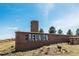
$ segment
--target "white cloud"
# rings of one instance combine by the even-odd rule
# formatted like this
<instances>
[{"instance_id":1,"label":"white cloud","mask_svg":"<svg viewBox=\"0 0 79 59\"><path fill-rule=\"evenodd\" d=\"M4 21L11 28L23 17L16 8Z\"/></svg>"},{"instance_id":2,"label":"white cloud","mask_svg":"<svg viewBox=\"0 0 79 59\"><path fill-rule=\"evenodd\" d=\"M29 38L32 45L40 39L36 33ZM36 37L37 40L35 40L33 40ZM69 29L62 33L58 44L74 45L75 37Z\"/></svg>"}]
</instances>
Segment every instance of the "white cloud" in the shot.
<instances>
[{"instance_id":1,"label":"white cloud","mask_svg":"<svg viewBox=\"0 0 79 59\"><path fill-rule=\"evenodd\" d=\"M55 10L54 9L57 5L53 3L54 4L38 4L38 5L40 9L39 9L42 13L43 16L45 20L46 25L47 24L45 28L44 26L45 32L49 32L48 31L50 27L51 26L55 26L56 28L56 30L61 29L62 29L65 34L67 34L65 33L69 30L67 29L71 29L75 35L75 33L76 29L79 28L79 5L75 4L66 4L63 6L69 9L65 10L64 14L63 16L61 12L60 16L61 14L62 16L55 20L56 19L52 20L54 19L50 19L50 22L48 18L49 14L53 15L51 13L51 11ZM60 11L59 10L59 12L60 12ZM52 17L51 16L51 18L52 18Z\"/></svg>"},{"instance_id":2,"label":"white cloud","mask_svg":"<svg viewBox=\"0 0 79 59\"><path fill-rule=\"evenodd\" d=\"M51 12L51 10L52 12L55 6L55 4L53 3L44 3L42 4L37 4L37 6L39 10L39 11L42 15L44 19L45 22L43 22L47 25L43 27L43 26L42 24L41 28L42 26L45 30L43 31L48 32L49 25L48 27L49 22L48 24L49 20L48 17L49 19L49 15ZM47 29L48 30L46 30L46 29Z\"/></svg>"},{"instance_id":3,"label":"white cloud","mask_svg":"<svg viewBox=\"0 0 79 59\"><path fill-rule=\"evenodd\" d=\"M13 30L17 31L19 28L17 27L9 27L6 29Z\"/></svg>"},{"instance_id":4,"label":"white cloud","mask_svg":"<svg viewBox=\"0 0 79 59\"><path fill-rule=\"evenodd\" d=\"M74 10L69 13L67 13L64 17L62 14L62 18L60 18L53 22L52 20L52 22L54 26L58 29L61 29L59 28L64 29L62 30L66 33L68 29L71 29L75 35L75 32L78 27L79 29L79 9L75 10Z\"/></svg>"},{"instance_id":5,"label":"white cloud","mask_svg":"<svg viewBox=\"0 0 79 59\"><path fill-rule=\"evenodd\" d=\"M43 4L39 4L37 5L39 9L42 14L46 19L44 20L48 20L48 16L51 11L52 10L53 10L55 5L53 4L55 3L45 3Z\"/></svg>"},{"instance_id":6,"label":"white cloud","mask_svg":"<svg viewBox=\"0 0 79 59\"><path fill-rule=\"evenodd\" d=\"M15 33L18 29L18 27L4 27L0 29L0 41L2 39L15 38Z\"/></svg>"}]
</instances>

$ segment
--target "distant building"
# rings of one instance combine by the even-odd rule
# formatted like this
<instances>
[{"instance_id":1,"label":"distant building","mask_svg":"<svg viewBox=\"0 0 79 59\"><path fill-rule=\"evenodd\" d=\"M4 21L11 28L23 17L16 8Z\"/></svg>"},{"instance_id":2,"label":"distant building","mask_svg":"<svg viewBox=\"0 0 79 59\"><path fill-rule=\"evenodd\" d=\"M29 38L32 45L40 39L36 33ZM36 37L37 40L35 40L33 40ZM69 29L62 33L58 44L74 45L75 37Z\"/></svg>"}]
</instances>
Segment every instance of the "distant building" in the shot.
<instances>
[{"instance_id":1,"label":"distant building","mask_svg":"<svg viewBox=\"0 0 79 59\"><path fill-rule=\"evenodd\" d=\"M41 47L42 46L51 44L62 43L67 42L65 43L75 44L79 44L79 37L77 36L61 35L57 34L41 33L37 31L39 31L39 22L36 20L32 20L31 23L31 32L16 32L16 38L15 42L16 40L15 47L16 51L20 51L20 50L24 51L25 50L29 50Z\"/></svg>"}]
</instances>

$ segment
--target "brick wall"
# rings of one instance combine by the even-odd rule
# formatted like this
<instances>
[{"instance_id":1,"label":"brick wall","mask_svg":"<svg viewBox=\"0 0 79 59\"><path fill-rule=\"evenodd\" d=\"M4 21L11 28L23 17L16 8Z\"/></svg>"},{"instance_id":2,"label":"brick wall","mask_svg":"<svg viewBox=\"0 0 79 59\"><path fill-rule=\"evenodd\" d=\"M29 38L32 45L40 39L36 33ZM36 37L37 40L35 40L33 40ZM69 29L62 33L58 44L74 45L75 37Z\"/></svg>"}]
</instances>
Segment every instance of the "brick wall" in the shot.
<instances>
[{"instance_id":1,"label":"brick wall","mask_svg":"<svg viewBox=\"0 0 79 59\"><path fill-rule=\"evenodd\" d=\"M59 43L68 42L69 41L68 37L70 36L64 35L59 35L53 34L49 34L49 39L50 43Z\"/></svg>"},{"instance_id":2,"label":"brick wall","mask_svg":"<svg viewBox=\"0 0 79 59\"><path fill-rule=\"evenodd\" d=\"M74 37L69 37L69 43L72 44L79 44L79 36L72 36Z\"/></svg>"},{"instance_id":3,"label":"brick wall","mask_svg":"<svg viewBox=\"0 0 79 59\"><path fill-rule=\"evenodd\" d=\"M15 48L17 51L21 50L25 51L23 50L29 50L33 49L46 45L57 43L68 42L69 40L68 41L68 36L66 35L61 35L51 34L47 34L48 36L48 40L46 40L42 41L44 40L39 41L41 40L37 41L29 41L28 38L27 40L25 36L29 34L31 34L31 32L16 32L16 44ZM38 34L42 34L40 33L35 33ZM44 34L45 34L45 33L44 32Z\"/></svg>"}]
</instances>

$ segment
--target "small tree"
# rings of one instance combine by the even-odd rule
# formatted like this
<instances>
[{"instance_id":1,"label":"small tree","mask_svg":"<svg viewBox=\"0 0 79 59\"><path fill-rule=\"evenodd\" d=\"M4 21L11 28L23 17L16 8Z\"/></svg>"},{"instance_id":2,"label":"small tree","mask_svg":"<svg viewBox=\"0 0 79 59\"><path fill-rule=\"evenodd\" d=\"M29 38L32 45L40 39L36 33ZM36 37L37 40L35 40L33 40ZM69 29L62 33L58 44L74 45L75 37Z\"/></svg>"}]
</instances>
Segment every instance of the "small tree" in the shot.
<instances>
[{"instance_id":1,"label":"small tree","mask_svg":"<svg viewBox=\"0 0 79 59\"><path fill-rule=\"evenodd\" d=\"M51 26L49 29L49 33L56 33L56 31L55 27Z\"/></svg>"},{"instance_id":2,"label":"small tree","mask_svg":"<svg viewBox=\"0 0 79 59\"><path fill-rule=\"evenodd\" d=\"M59 33L61 35L63 32L60 28L58 31L58 35Z\"/></svg>"},{"instance_id":3,"label":"small tree","mask_svg":"<svg viewBox=\"0 0 79 59\"><path fill-rule=\"evenodd\" d=\"M76 35L79 35L79 27L76 31Z\"/></svg>"},{"instance_id":4,"label":"small tree","mask_svg":"<svg viewBox=\"0 0 79 59\"><path fill-rule=\"evenodd\" d=\"M73 35L73 34L70 28L67 33L67 35Z\"/></svg>"},{"instance_id":5,"label":"small tree","mask_svg":"<svg viewBox=\"0 0 79 59\"><path fill-rule=\"evenodd\" d=\"M43 29L40 29L39 33L40 31L40 33L44 33Z\"/></svg>"}]
</instances>

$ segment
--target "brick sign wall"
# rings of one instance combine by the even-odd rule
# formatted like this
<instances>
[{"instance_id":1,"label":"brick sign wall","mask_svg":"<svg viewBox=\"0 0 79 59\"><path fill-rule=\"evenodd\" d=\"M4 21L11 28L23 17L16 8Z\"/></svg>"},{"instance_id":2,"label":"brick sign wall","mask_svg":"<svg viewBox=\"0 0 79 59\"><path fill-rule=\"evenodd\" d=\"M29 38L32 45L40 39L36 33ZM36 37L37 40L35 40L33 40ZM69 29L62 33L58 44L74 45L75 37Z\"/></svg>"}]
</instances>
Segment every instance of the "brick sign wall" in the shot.
<instances>
[{"instance_id":1,"label":"brick sign wall","mask_svg":"<svg viewBox=\"0 0 79 59\"><path fill-rule=\"evenodd\" d=\"M16 32L16 47L15 47L17 51L22 50L27 50L34 49L40 47L44 45L47 45L57 43L68 42L68 36L66 35L60 35L52 34L42 33L38 33L24 32Z\"/></svg>"}]
</instances>

